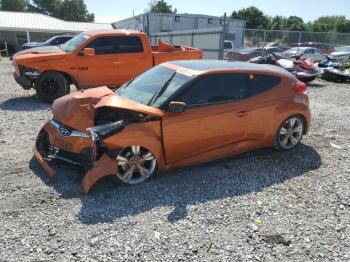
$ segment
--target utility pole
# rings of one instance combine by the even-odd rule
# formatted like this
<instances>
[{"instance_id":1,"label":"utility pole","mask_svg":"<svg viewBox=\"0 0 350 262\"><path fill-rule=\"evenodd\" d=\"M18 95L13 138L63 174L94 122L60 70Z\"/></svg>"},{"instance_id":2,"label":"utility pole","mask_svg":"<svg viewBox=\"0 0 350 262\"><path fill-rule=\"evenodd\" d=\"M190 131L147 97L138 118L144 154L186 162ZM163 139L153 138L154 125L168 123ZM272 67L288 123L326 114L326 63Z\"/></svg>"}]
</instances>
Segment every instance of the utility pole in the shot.
<instances>
[{"instance_id":1,"label":"utility pole","mask_svg":"<svg viewBox=\"0 0 350 262\"><path fill-rule=\"evenodd\" d=\"M220 45L219 56L219 60L223 60L224 58L224 43L227 33L227 16L226 11L224 14L223 29L220 39Z\"/></svg>"}]
</instances>

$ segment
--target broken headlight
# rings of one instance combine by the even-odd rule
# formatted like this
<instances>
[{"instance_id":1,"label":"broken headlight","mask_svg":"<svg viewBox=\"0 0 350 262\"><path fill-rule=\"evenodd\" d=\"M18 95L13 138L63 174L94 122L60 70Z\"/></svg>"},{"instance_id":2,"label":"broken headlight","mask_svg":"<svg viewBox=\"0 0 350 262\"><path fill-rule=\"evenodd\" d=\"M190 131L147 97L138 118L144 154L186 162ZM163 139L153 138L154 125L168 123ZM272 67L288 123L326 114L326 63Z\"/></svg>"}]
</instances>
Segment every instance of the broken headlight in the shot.
<instances>
[{"instance_id":1,"label":"broken headlight","mask_svg":"<svg viewBox=\"0 0 350 262\"><path fill-rule=\"evenodd\" d=\"M19 68L20 71L22 76L25 76L33 78L38 78L40 75L40 73L36 70L32 68L27 67L20 65Z\"/></svg>"},{"instance_id":2,"label":"broken headlight","mask_svg":"<svg viewBox=\"0 0 350 262\"><path fill-rule=\"evenodd\" d=\"M124 125L123 121L118 121L116 122L108 123L92 127L90 130L90 135L92 140L95 142L101 139L104 139L119 132L123 130L125 126Z\"/></svg>"}]
</instances>

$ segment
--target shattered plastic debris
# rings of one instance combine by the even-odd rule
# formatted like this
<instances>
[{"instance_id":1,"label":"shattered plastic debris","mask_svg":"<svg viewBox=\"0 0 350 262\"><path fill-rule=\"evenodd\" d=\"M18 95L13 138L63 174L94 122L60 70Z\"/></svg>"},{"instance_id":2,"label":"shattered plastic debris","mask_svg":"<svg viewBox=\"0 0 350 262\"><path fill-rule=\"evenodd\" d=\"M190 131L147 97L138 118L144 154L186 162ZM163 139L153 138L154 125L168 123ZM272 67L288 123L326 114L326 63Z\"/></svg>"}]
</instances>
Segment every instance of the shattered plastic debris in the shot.
<instances>
[{"instance_id":1,"label":"shattered plastic debris","mask_svg":"<svg viewBox=\"0 0 350 262\"><path fill-rule=\"evenodd\" d=\"M258 225L261 225L262 224L262 220L260 219L255 219L254 223Z\"/></svg>"},{"instance_id":2,"label":"shattered plastic debris","mask_svg":"<svg viewBox=\"0 0 350 262\"><path fill-rule=\"evenodd\" d=\"M330 144L331 146L337 149L342 149L342 147L338 145L331 143Z\"/></svg>"}]
</instances>

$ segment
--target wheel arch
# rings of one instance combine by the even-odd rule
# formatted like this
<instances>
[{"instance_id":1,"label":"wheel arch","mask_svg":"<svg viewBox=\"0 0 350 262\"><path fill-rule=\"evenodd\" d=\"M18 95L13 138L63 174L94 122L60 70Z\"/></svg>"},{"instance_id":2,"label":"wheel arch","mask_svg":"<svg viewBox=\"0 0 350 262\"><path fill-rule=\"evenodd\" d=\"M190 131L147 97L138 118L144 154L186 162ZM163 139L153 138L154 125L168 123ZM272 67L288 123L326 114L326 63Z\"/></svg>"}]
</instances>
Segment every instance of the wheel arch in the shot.
<instances>
[{"instance_id":1,"label":"wheel arch","mask_svg":"<svg viewBox=\"0 0 350 262\"><path fill-rule=\"evenodd\" d=\"M65 77L69 82L69 84L74 84L78 90L79 89L80 89L78 85L78 83L72 75L64 71L56 70L45 70L47 71L43 71L40 75L41 76L47 73L52 72L59 73L65 76Z\"/></svg>"}]
</instances>

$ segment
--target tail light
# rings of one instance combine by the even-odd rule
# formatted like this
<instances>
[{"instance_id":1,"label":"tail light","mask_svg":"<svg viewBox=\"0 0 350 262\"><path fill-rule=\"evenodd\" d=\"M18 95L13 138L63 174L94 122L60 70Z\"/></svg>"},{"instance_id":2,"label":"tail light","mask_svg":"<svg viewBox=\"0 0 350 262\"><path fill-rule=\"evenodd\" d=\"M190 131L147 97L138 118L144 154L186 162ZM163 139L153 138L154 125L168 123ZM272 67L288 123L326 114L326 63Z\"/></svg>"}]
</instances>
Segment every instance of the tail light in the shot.
<instances>
[{"instance_id":1,"label":"tail light","mask_svg":"<svg viewBox=\"0 0 350 262\"><path fill-rule=\"evenodd\" d=\"M293 91L295 94L302 95L302 94L305 95L307 94L307 88L306 84L299 81L298 81L296 85L293 87Z\"/></svg>"}]
</instances>

